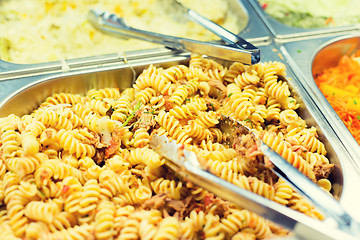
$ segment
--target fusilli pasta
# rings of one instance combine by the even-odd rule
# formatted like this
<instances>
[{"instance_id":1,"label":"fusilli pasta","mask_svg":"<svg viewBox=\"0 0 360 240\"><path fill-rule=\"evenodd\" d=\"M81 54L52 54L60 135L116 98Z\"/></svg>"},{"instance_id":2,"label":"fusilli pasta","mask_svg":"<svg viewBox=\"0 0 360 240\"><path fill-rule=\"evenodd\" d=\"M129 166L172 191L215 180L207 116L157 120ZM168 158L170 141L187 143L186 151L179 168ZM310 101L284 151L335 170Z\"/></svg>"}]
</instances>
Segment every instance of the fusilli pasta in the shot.
<instances>
[{"instance_id":1,"label":"fusilli pasta","mask_svg":"<svg viewBox=\"0 0 360 240\"><path fill-rule=\"evenodd\" d=\"M181 65L164 68L151 65L138 76L132 88L122 89L112 88L90 89L84 97L77 94L57 93L49 97L33 112L20 118L13 114L0 120L0 238L19 239L163 239L262 239L284 234L283 230L251 212L240 208L183 179L164 166L165 160L148 146L153 134L165 135L194 152L210 172L238 186L313 217L322 219L322 215L284 182L253 158L256 154L254 148L248 148L246 154L242 154L233 146L226 145L225 137L217 125L222 114L229 115L251 128L271 147L327 192L331 191L331 182L327 179L333 166L327 157L325 146L319 139L315 128L308 127L296 110L299 105L292 96L285 78L285 65L278 62L261 63L251 66L234 63L227 68L213 60L206 59L198 55L192 55L189 66Z\"/></svg>"}]
</instances>

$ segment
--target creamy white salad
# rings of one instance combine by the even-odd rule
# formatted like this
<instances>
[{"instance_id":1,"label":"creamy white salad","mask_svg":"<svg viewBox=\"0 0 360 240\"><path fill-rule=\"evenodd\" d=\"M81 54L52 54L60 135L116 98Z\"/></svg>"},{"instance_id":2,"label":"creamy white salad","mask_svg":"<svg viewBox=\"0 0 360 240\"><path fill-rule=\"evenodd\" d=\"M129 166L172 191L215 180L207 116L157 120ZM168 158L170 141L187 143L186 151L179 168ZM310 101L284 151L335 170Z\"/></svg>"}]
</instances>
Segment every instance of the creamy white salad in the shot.
<instances>
[{"instance_id":1,"label":"creamy white salad","mask_svg":"<svg viewBox=\"0 0 360 240\"><path fill-rule=\"evenodd\" d=\"M34 63L99 55L110 53L120 53L127 51L151 48L160 46L148 42L132 39L121 39L105 35L94 29L87 20L87 14L90 9L99 9L117 14L119 17L123 17L129 26L165 34L207 41L219 39L215 35L197 24L187 20L174 5L174 0L48 0L2 0L0 4L0 59L7 61L19 63ZM232 12L226 1L220 0L212 0L210 5L207 0L182 0L183 4L195 10L211 20L237 34L241 31L239 24L240 20Z\"/></svg>"}]
</instances>

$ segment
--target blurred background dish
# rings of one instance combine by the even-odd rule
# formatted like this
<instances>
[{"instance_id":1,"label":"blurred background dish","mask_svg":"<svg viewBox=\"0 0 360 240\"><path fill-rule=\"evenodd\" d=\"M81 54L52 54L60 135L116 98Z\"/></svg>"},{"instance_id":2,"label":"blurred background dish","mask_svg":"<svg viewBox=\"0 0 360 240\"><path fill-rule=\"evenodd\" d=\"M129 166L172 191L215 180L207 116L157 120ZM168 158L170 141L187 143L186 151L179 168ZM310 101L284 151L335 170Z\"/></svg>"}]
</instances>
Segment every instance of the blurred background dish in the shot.
<instances>
[{"instance_id":1,"label":"blurred background dish","mask_svg":"<svg viewBox=\"0 0 360 240\"><path fill-rule=\"evenodd\" d=\"M283 1L279 0L258 0L265 12L277 20L286 25L301 28L322 28L347 25L356 24L360 23L360 18L359 14L360 10L360 0L319 0L315 1L305 0L302 1L292 0Z\"/></svg>"},{"instance_id":2,"label":"blurred background dish","mask_svg":"<svg viewBox=\"0 0 360 240\"><path fill-rule=\"evenodd\" d=\"M129 26L165 34L205 41L220 40L217 36L195 23L187 20L175 6L171 0L115 0L111 1L89 0L68 1L64 0L55 1L51 0L9 0L0 2L0 52L0 59L4 61L27 64L91 56L158 47L159 45L133 39L117 39L103 34L93 28L86 18L89 9L99 9L117 14L119 17L123 17ZM227 1L215 0L208 4L206 0L192 1L183 0L182 2L188 7L193 9L232 32L238 33L247 26L247 15L240 9L232 9Z\"/></svg>"}]
</instances>

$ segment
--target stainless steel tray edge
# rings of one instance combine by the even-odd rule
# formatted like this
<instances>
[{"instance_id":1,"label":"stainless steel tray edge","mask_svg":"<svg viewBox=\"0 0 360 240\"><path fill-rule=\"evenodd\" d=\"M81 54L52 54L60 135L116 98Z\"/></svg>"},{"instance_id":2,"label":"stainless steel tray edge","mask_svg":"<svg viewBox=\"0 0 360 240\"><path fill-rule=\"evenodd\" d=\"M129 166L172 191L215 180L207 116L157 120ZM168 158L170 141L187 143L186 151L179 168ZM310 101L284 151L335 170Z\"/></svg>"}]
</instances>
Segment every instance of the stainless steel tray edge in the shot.
<instances>
[{"instance_id":1,"label":"stainless steel tray edge","mask_svg":"<svg viewBox=\"0 0 360 240\"><path fill-rule=\"evenodd\" d=\"M179 60L179 61L188 58L191 54L187 52L172 51L168 49L162 49L165 51L160 51L162 54L158 54L159 52L153 50L149 51L135 51L133 57L130 57L125 60L109 61L105 61L105 63L101 61L96 66L88 65L86 64L80 67L75 69L71 69L67 71L45 71L40 73L36 72L37 73L16 77L18 78L13 78L3 79L0 83L0 87L3 89L0 92L0 101L5 101L13 92L17 92L22 88L27 85L38 81L42 79L50 78L56 76L65 76L76 75L90 72L99 71L107 71L120 68L129 67L131 68L140 65L162 62L169 58L173 58Z\"/></svg>"},{"instance_id":2,"label":"stainless steel tray edge","mask_svg":"<svg viewBox=\"0 0 360 240\"><path fill-rule=\"evenodd\" d=\"M0 72L0 81L4 81L21 77L30 77L40 75L56 73L61 73L80 70L88 68L93 68L110 65L121 63L136 59L140 59L151 55L155 57L157 56L161 56L179 52L179 51L169 49L169 48L162 47L160 48L156 48L144 50L131 51L127 52L108 54L96 56L63 60L42 63L32 64L22 64L10 63L0 60L0 70L2 66L4 68Z\"/></svg>"}]
</instances>

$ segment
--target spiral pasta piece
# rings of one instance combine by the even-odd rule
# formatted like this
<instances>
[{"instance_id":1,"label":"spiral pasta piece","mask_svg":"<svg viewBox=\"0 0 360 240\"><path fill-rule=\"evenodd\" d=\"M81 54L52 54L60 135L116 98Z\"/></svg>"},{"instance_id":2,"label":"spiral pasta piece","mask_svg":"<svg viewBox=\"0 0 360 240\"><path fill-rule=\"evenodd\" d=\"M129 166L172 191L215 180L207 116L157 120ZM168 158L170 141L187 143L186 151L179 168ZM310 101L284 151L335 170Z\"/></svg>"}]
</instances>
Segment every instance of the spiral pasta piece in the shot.
<instances>
[{"instance_id":1,"label":"spiral pasta piece","mask_svg":"<svg viewBox=\"0 0 360 240\"><path fill-rule=\"evenodd\" d=\"M157 233L154 238L154 240L161 240L170 239L168 240L174 239L178 239L179 233L179 224L178 220L174 217L167 217L162 220L159 227L159 231Z\"/></svg>"},{"instance_id":2,"label":"spiral pasta piece","mask_svg":"<svg viewBox=\"0 0 360 240\"><path fill-rule=\"evenodd\" d=\"M213 160L211 159L207 162L211 172L225 179L233 179L237 177L237 174L245 175L245 173L249 171L249 168L246 161L242 161L238 159L235 158L235 159L225 162L217 160Z\"/></svg>"},{"instance_id":3,"label":"spiral pasta piece","mask_svg":"<svg viewBox=\"0 0 360 240\"><path fill-rule=\"evenodd\" d=\"M61 146L67 151L71 154L75 154L77 158L87 156L91 157L95 155L95 149L92 145L81 143L81 141L76 138L75 137L76 133L73 131L66 131L65 129L61 129L57 134L57 138L59 142L60 146Z\"/></svg>"},{"instance_id":4,"label":"spiral pasta piece","mask_svg":"<svg viewBox=\"0 0 360 240\"><path fill-rule=\"evenodd\" d=\"M60 231L71 228L75 226L77 222L76 216L67 212L61 212L55 216L53 220L48 226L48 227L51 232L55 232Z\"/></svg>"},{"instance_id":5,"label":"spiral pasta piece","mask_svg":"<svg viewBox=\"0 0 360 240\"><path fill-rule=\"evenodd\" d=\"M151 183L151 186L154 192L157 193L163 193L168 194L168 196L172 198L177 200L180 199L183 186L181 181L177 183L174 181L161 178L160 178Z\"/></svg>"},{"instance_id":6,"label":"spiral pasta piece","mask_svg":"<svg viewBox=\"0 0 360 240\"><path fill-rule=\"evenodd\" d=\"M190 143L192 140L182 129L181 125L180 125L178 120L171 116L170 113L164 111L160 111L157 117L157 121L169 134L169 135L177 141L181 143Z\"/></svg>"},{"instance_id":7,"label":"spiral pasta piece","mask_svg":"<svg viewBox=\"0 0 360 240\"><path fill-rule=\"evenodd\" d=\"M253 104L247 100L249 99L244 97L243 98L242 94L232 94L231 96L226 99L225 106L226 114L236 119L243 120L248 119L253 110Z\"/></svg>"},{"instance_id":8,"label":"spiral pasta piece","mask_svg":"<svg viewBox=\"0 0 360 240\"><path fill-rule=\"evenodd\" d=\"M150 141L150 136L148 132L145 128L140 128L136 130L133 136L134 140L134 144L133 142L135 148L139 148L147 146Z\"/></svg>"},{"instance_id":9,"label":"spiral pasta piece","mask_svg":"<svg viewBox=\"0 0 360 240\"><path fill-rule=\"evenodd\" d=\"M37 138L45 129L46 128L43 123L42 123L38 121L33 121L32 123L28 124L24 130L21 134L22 147L23 147L25 155L26 154L34 154L39 152L40 144L37 139Z\"/></svg>"},{"instance_id":10,"label":"spiral pasta piece","mask_svg":"<svg viewBox=\"0 0 360 240\"><path fill-rule=\"evenodd\" d=\"M208 128L213 127L220 122L218 120L219 115L212 111L208 112L204 112L200 111L198 114L198 116L195 120L195 122L203 126Z\"/></svg>"},{"instance_id":11,"label":"spiral pasta piece","mask_svg":"<svg viewBox=\"0 0 360 240\"><path fill-rule=\"evenodd\" d=\"M26 205L24 212L26 216L30 219L42 221L47 223L51 223L54 219L56 215L60 213L60 210L58 206L55 202L51 202L45 203L41 201L33 201Z\"/></svg>"},{"instance_id":12,"label":"spiral pasta piece","mask_svg":"<svg viewBox=\"0 0 360 240\"><path fill-rule=\"evenodd\" d=\"M139 231L140 225L138 221L134 219L127 219L124 224L124 227L121 229L119 237L117 239L121 240L125 240L138 239L139 235L138 233Z\"/></svg>"},{"instance_id":13,"label":"spiral pasta piece","mask_svg":"<svg viewBox=\"0 0 360 240\"><path fill-rule=\"evenodd\" d=\"M144 105L148 103L152 97L156 95L156 91L150 87L149 87L145 89L144 89L139 92L135 94L135 100L138 101L142 102Z\"/></svg>"},{"instance_id":14,"label":"spiral pasta piece","mask_svg":"<svg viewBox=\"0 0 360 240\"><path fill-rule=\"evenodd\" d=\"M91 99L102 100L100 99L107 98L119 98L120 96L120 92L118 88L105 88L101 89L92 89L87 92L86 96Z\"/></svg>"},{"instance_id":15,"label":"spiral pasta piece","mask_svg":"<svg viewBox=\"0 0 360 240\"><path fill-rule=\"evenodd\" d=\"M256 71L252 70L250 71L244 72L240 74L236 77L235 76L234 81L242 90L245 86L250 85L256 85L260 80L260 79L257 75Z\"/></svg>"},{"instance_id":16,"label":"spiral pasta piece","mask_svg":"<svg viewBox=\"0 0 360 240\"><path fill-rule=\"evenodd\" d=\"M121 176L116 176L112 177L108 180L101 182L100 188L101 187L100 191L102 195L106 196L109 198L111 198L125 192L127 192L130 190L127 183L124 180Z\"/></svg>"},{"instance_id":17,"label":"spiral pasta piece","mask_svg":"<svg viewBox=\"0 0 360 240\"><path fill-rule=\"evenodd\" d=\"M187 66L183 65L179 65L175 66L172 66L162 71L161 74L163 76L170 81L174 83L182 79L185 79L186 75L186 74L189 70Z\"/></svg>"},{"instance_id":18,"label":"spiral pasta piece","mask_svg":"<svg viewBox=\"0 0 360 240\"><path fill-rule=\"evenodd\" d=\"M140 239L149 240L153 239L156 233L157 229L155 225L156 224L150 223L147 219L140 221L139 232Z\"/></svg>"},{"instance_id":19,"label":"spiral pasta piece","mask_svg":"<svg viewBox=\"0 0 360 240\"><path fill-rule=\"evenodd\" d=\"M100 114L101 116L105 116L106 114L109 110L111 106L111 105L106 102L105 102L101 100L91 99L86 104L87 106L91 108L91 110L95 112L96 113Z\"/></svg>"},{"instance_id":20,"label":"spiral pasta piece","mask_svg":"<svg viewBox=\"0 0 360 240\"><path fill-rule=\"evenodd\" d=\"M245 210L232 209L230 214L225 218L221 220L222 225L224 230L228 233L232 235L239 231L239 230L244 228L248 226L251 218L251 215L249 211Z\"/></svg>"},{"instance_id":21,"label":"spiral pasta piece","mask_svg":"<svg viewBox=\"0 0 360 240\"><path fill-rule=\"evenodd\" d=\"M98 210L95 217L95 235L97 239L111 239L115 233L114 230L114 223L113 223L115 207L114 203L113 203L109 201L104 201L100 203L99 204L97 210L98 208Z\"/></svg>"},{"instance_id":22,"label":"spiral pasta piece","mask_svg":"<svg viewBox=\"0 0 360 240\"><path fill-rule=\"evenodd\" d=\"M152 168L156 168L159 167L164 164L164 160L161 159L158 153L157 153L151 149L147 148L139 148L135 149L130 152L129 161L131 164L135 165L141 163L142 163Z\"/></svg>"},{"instance_id":23,"label":"spiral pasta piece","mask_svg":"<svg viewBox=\"0 0 360 240\"><path fill-rule=\"evenodd\" d=\"M306 133L299 138L299 141L308 148L310 152L315 152L321 155L326 155L327 152L324 145L320 140L316 138L315 134L310 133Z\"/></svg>"},{"instance_id":24,"label":"spiral pasta piece","mask_svg":"<svg viewBox=\"0 0 360 240\"><path fill-rule=\"evenodd\" d=\"M22 151L20 146L21 142L20 139L20 134L14 130L12 129L8 129L10 130L4 129L1 135L1 140L2 144L0 147L1 152L2 150L2 155L5 159L18 156L21 155L21 151Z\"/></svg>"},{"instance_id":25,"label":"spiral pasta piece","mask_svg":"<svg viewBox=\"0 0 360 240\"><path fill-rule=\"evenodd\" d=\"M91 221L94 216L95 211L97 206L96 204L99 199L100 195L100 188L95 179L91 179L86 182L83 189L81 200L79 203L80 208L78 211L82 216L80 220L84 222L88 222Z\"/></svg>"},{"instance_id":26,"label":"spiral pasta piece","mask_svg":"<svg viewBox=\"0 0 360 240\"><path fill-rule=\"evenodd\" d=\"M199 87L199 85L198 81L189 81L188 83L184 85L180 85L180 86L176 88L172 94L169 99L169 102L174 103L175 106L179 106L184 102L187 97L192 95L196 92Z\"/></svg>"},{"instance_id":27,"label":"spiral pasta piece","mask_svg":"<svg viewBox=\"0 0 360 240\"><path fill-rule=\"evenodd\" d=\"M290 163L300 171L313 180L315 179L315 175L313 171L312 170L312 166L307 162L300 156L298 155L285 145L285 144L280 138L276 136L272 133L265 133L262 139L269 147L273 149Z\"/></svg>"},{"instance_id":28,"label":"spiral pasta piece","mask_svg":"<svg viewBox=\"0 0 360 240\"><path fill-rule=\"evenodd\" d=\"M42 238L39 239L49 239L53 240L60 239L78 239L82 240L89 239L93 236L94 229L94 225L85 224L81 224L83 225L77 225L71 228L66 229L53 233L46 235Z\"/></svg>"},{"instance_id":29,"label":"spiral pasta piece","mask_svg":"<svg viewBox=\"0 0 360 240\"><path fill-rule=\"evenodd\" d=\"M284 205L287 205L289 201L289 200L292 196L293 191L291 187L281 179L279 179L277 183L275 185L275 192L274 201L275 201Z\"/></svg>"},{"instance_id":30,"label":"spiral pasta piece","mask_svg":"<svg viewBox=\"0 0 360 240\"><path fill-rule=\"evenodd\" d=\"M56 93L49 97L48 97L42 105L43 106L55 105L64 104L69 104L74 105L81 102L82 98L79 94L75 94L61 93Z\"/></svg>"},{"instance_id":31,"label":"spiral pasta piece","mask_svg":"<svg viewBox=\"0 0 360 240\"><path fill-rule=\"evenodd\" d=\"M206 159L218 161L227 162L234 159L237 155L237 151L231 148L227 148L229 149L215 150L210 152L204 151L202 154L204 157Z\"/></svg>"},{"instance_id":32,"label":"spiral pasta piece","mask_svg":"<svg viewBox=\"0 0 360 240\"><path fill-rule=\"evenodd\" d=\"M205 103L203 103L191 102L181 106L175 106L174 108L170 109L169 113L173 116L178 119L183 119L190 118L197 114L200 111L206 110L206 108L207 108Z\"/></svg>"},{"instance_id":33,"label":"spiral pasta piece","mask_svg":"<svg viewBox=\"0 0 360 240\"><path fill-rule=\"evenodd\" d=\"M205 218L205 223L203 229L204 234L206 239L224 239L225 237L225 233L220 222L219 217L211 214L207 214Z\"/></svg>"},{"instance_id":34,"label":"spiral pasta piece","mask_svg":"<svg viewBox=\"0 0 360 240\"><path fill-rule=\"evenodd\" d=\"M64 129L68 130L73 128L73 125L71 121L67 118L55 112L57 111L40 109L35 112L35 117L38 121L42 122L45 126L50 127L52 127L58 130L63 129Z\"/></svg>"},{"instance_id":35,"label":"spiral pasta piece","mask_svg":"<svg viewBox=\"0 0 360 240\"><path fill-rule=\"evenodd\" d=\"M247 71L248 68L249 67L243 64L238 62L233 62L235 63L232 63L225 75L224 78L224 80L230 83L233 83L235 78L239 75L246 71Z\"/></svg>"},{"instance_id":36,"label":"spiral pasta piece","mask_svg":"<svg viewBox=\"0 0 360 240\"><path fill-rule=\"evenodd\" d=\"M11 198L7 203L7 214L9 218L9 222L12 229L14 233L17 237L21 236L24 234L27 227L29 221L26 215L25 206L27 202L26 198L23 196L19 190L14 190L13 194Z\"/></svg>"},{"instance_id":37,"label":"spiral pasta piece","mask_svg":"<svg viewBox=\"0 0 360 240\"><path fill-rule=\"evenodd\" d=\"M211 138L211 132L206 128L201 125L195 121L193 120L192 120L187 123L189 124L184 127L184 131L191 137L195 140L200 141Z\"/></svg>"}]
</instances>

